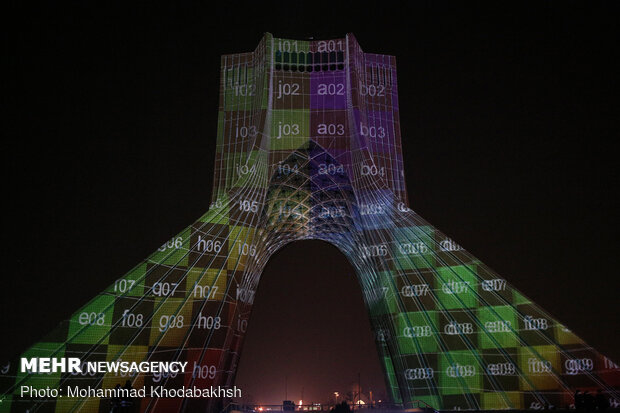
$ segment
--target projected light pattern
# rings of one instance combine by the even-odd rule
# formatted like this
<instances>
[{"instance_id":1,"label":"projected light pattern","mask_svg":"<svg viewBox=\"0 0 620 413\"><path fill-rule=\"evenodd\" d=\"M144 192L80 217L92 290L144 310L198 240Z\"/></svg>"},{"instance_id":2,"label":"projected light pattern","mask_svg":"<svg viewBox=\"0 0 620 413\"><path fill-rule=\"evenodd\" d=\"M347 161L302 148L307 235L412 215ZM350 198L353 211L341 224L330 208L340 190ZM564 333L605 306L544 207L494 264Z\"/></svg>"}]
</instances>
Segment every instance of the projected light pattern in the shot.
<instances>
[{"instance_id":1,"label":"projected light pattern","mask_svg":"<svg viewBox=\"0 0 620 413\"><path fill-rule=\"evenodd\" d=\"M119 375L19 374L15 361L5 366L1 380L8 390L0 411L109 412L109 400L68 398L30 400L16 397L20 385L55 388L74 385L110 388L130 378L134 387L161 385L166 387L232 385L257 285L264 267L272 254L288 243L304 239L321 239L334 245L346 255L356 272L370 316L391 399L406 406L416 399L442 409L504 409L570 405L574 389L603 389L614 404L618 402L619 369L448 237L409 209L403 171L395 59L391 56L363 53L353 36L327 41L280 40L267 33L254 52L222 56L218 129L212 203L207 213L174 237L22 355L26 357L79 357L83 360L189 361L187 373L167 376L138 374L125 377ZM215 399L146 399L140 400L140 411L153 412L217 410L223 401Z\"/></svg>"}]
</instances>

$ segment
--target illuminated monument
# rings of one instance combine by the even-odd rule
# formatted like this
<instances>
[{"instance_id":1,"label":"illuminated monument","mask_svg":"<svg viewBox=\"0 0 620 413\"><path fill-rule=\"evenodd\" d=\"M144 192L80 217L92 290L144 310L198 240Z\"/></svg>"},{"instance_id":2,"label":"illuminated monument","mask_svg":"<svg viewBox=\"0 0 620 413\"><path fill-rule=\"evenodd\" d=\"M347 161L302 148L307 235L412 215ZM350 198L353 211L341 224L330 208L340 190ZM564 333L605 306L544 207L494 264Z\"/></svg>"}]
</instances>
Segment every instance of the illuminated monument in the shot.
<instances>
[{"instance_id":1,"label":"illuminated monument","mask_svg":"<svg viewBox=\"0 0 620 413\"><path fill-rule=\"evenodd\" d=\"M187 373L169 376L104 374L90 375L20 373L16 361L5 366L0 378L8 392L0 406L0 411L110 411L110 400L91 398L20 399L17 395L21 385L56 388L77 385L110 388L129 379L135 387L162 385L171 388L233 384L255 291L268 258L285 244L304 239L321 239L342 250L356 271L373 327L389 393L394 402L406 405L417 399L441 409L503 409L569 405L575 389L601 389L617 404L620 370L470 254L409 209L403 170L395 60L392 56L364 53L352 35L329 41L280 40L267 33L254 52L222 56L219 113L212 203L208 212L169 241L26 352L23 357L79 357L84 361L188 361ZM219 411L222 400L203 398L145 398L139 401L141 412Z\"/></svg>"}]
</instances>

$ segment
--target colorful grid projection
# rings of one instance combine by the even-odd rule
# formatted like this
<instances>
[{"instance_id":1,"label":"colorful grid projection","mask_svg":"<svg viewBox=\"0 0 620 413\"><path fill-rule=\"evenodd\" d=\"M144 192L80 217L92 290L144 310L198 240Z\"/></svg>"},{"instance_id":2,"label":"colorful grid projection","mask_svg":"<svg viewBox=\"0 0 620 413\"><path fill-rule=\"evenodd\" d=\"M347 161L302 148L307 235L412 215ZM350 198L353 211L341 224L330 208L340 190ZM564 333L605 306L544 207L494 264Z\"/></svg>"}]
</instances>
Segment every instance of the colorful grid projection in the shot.
<instances>
[{"instance_id":1,"label":"colorful grid projection","mask_svg":"<svg viewBox=\"0 0 620 413\"><path fill-rule=\"evenodd\" d=\"M598 353L447 236L435 229L409 208L403 170L395 57L363 52L352 34L329 41L304 41L275 38L267 33L254 52L226 55L221 60L220 96L212 203L209 211L170 240L24 353L22 357L79 357L84 361L189 361L187 373L174 375L66 374L20 374L16 361L3 365L0 381L5 392L0 408L2 412L109 412L110 400L95 398L20 398L18 389L23 385L57 388L72 385L111 388L130 379L134 387L154 385L176 388L183 386L232 386L248 319L261 273L271 255L289 242L306 239L322 239L341 249L355 269L374 330L390 396L394 402L407 406L419 399L438 409L516 409L571 405L575 389L602 389L616 407L619 402L620 367ZM140 412L219 411L223 400L205 398L145 398L139 401Z\"/></svg>"}]
</instances>

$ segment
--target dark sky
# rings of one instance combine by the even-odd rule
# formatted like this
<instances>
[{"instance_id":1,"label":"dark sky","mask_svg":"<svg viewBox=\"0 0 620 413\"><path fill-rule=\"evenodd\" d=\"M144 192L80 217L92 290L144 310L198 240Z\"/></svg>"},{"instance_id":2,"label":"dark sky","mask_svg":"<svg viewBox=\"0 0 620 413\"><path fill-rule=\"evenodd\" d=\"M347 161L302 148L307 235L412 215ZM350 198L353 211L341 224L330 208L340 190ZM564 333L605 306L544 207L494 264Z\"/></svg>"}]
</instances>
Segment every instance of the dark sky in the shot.
<instances>
[{"instance_id":1,"label":"dark sky","mask_svg":"<svg viewBox=\"0 0 620 413\"><path fill-rule=\"evenodd\" d=\"M330 2L328 6L303 7L296 1L267 7L254 1L251 6L200 9L149 6L108 9L81 5L4 11L4 20L3 136L3 212L2 359L25 348L208 209L211 190L221 54L253 50L266 30L277 36L328 38L353 32L364 50L397 56L401 122L407 182L412 208L483 261L600 351L619 362L618 190L618 15L610 3L516 2L509 6L433 2L402 6L383 1L364 11ZM303 385L308 399L346 385L362 373L362 386L382 387L364 308L348 262L335 248L317 241L289 246L270 261L258 294L238 380L260 402L283 398L283 376L289 374L289 397L298 399Z\"/></svg>"}]
</instances>

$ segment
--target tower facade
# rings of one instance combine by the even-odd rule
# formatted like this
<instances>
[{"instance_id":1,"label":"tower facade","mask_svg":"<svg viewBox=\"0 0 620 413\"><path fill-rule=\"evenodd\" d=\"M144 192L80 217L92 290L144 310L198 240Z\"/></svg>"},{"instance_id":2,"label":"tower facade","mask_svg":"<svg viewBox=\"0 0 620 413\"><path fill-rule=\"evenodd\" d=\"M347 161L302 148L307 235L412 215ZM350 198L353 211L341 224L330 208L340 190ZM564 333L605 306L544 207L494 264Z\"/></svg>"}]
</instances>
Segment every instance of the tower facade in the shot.
<instances>
[{"instance_id":1,"label":"tower facade","mask_svg":"<svg viewBox=\"0 0 620 413\"><path fill-rule=\"evenodd\" d=\"M208 211L66 320L44 339L23 353L21 357L78 357L83 361L187 361L185 374L114 373L96 374L37 374L20 372L18 362L7 363L0 378L6 391L0 411L110 411L109 400L85 397L18 397L21 385L39 388L73 386L107 388L130 381L134 387L201 388L232 386L257 285L269 257L289 242L318 238L339 248L354 267L370 317L390 396L394 402L406 406L419 399L438 409L513 409L571 405L574 389L602 389L613 404L619 402L620 368L589 346L447 236L438 231L409 208L403 170L395 57L363 52L353 35L326 41L281 40L266 33L255 51L221 57L220 95L212 202ZM145 397L139 400L141 412L218 410L222 407L215 398L169 398Z\"/></svg>"}]
</instances>

